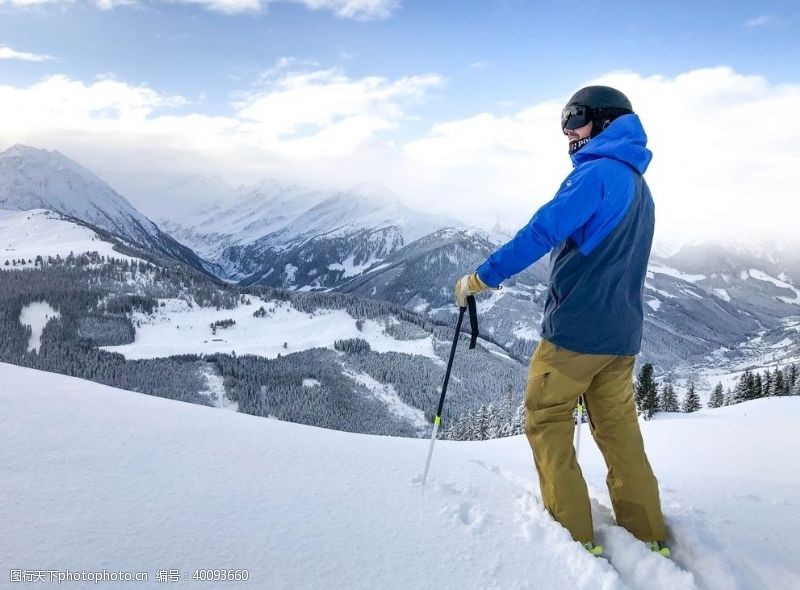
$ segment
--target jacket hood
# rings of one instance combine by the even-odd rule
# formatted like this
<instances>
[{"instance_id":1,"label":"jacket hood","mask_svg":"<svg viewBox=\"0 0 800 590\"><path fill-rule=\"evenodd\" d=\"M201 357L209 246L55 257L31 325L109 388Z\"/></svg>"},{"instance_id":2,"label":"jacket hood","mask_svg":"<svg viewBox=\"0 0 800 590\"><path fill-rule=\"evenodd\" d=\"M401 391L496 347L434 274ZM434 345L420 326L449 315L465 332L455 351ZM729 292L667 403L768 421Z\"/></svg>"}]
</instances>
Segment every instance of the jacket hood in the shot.
<instances>
[{"instance_id":1,"label":"jacket hood","mask_svg":"<svg viewBox=\"0 0 800 590\"><path fill-rule=\"evenodd\" d=\"M646 170L652 158L652 152L646 147L647 137L637 114L629 114L618 117L604 130L571 156L572 161L575 166L599 158L611 158L628 164L643 174Z\"/></svg>"}]
</instances>

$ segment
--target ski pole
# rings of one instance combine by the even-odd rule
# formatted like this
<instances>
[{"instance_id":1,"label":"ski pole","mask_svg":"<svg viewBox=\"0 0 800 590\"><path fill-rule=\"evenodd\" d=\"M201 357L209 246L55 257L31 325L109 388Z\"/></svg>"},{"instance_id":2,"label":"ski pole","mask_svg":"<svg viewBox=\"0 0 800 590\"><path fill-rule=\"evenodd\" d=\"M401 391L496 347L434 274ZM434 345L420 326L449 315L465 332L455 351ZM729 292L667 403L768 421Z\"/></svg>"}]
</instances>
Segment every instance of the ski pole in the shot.
<instances>
[{"instance_id":1,"label":"ski pole","mask_svg":"<svg viewBox=\"0 0 800 590\"><path fill-rule=\"evenodd\" d=\"M580 439L582 420L584 406L583 405L584 401L582 396L580 396L577 405L577 426L575 440L575 444L576 460L578 459L580 448Z\"/></svg>"},{"instance_id":2,"label":"ski pole","mask_svg":"<svg viewBox=\"0 0 800 590\"><path fill-rule=\"evenodd\" d=\"M467 308L460 306L458 319L456 325L454 338L445 374L444 380L436 414L422 481L422 485L424 488L435 442L440 425L444 401L460 332L464 314ZM474 350L478 335L477 312L474 296L471 295L467 297L467 302L469 311L471 328L471 339L469 348Z\"/></svg>"}]
</instances>

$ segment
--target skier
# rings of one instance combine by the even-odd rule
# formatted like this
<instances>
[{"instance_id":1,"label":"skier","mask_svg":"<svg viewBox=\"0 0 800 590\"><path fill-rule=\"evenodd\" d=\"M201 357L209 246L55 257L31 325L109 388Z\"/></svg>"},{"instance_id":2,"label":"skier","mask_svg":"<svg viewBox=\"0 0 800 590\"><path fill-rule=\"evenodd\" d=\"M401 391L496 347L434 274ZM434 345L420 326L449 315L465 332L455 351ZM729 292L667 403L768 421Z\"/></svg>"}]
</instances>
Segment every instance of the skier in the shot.
<instances>
[{"instance_id":1,"label":"skier","mask_svg":"<svg viewBox=\"0 0 800 590\"><path fill-rule=\"evenodd\" d=\"M526 435L531 446L545 507L591 554L600 555L603 547L594 544L589 496L572 444L574 431L573 410L583 395L592 434L608 465L607 483L617 522L661 555L669 556L657 484L644 449L633 396L633 372L635 356L640 351L643 323L643 289L654 230L654 204L643 175L652 157L640 119L623 93L607 86L587 86L573 95L562 111L561 126L569 141L569 153L574 167L552 200L542 206L513 238L489 256L479 267L455 282L455 298L458 306L465 307L467 296L500 287L501 282L525 269L551 250L549 287L541 328L541 338L531 359L524 394Z\"/></svg>"}]
</instances>

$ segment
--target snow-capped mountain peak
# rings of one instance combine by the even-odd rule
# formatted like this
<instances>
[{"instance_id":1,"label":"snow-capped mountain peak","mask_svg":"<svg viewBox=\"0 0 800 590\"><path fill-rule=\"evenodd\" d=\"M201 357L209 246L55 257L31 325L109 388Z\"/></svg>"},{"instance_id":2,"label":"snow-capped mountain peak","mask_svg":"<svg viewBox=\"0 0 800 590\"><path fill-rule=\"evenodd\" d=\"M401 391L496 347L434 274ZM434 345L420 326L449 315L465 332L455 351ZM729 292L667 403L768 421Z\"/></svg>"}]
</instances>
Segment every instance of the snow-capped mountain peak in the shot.
<instances>
[{"instance_id":1,"label":"snow-capped mountain peak","mask_svg":"<svg viewBox=\"0 0 800 590\"><path fill-rule=\"evenodd\" d=\"M164 233L148 218L139 211L126 199L95 174L56 150L48 150L17 144L0 154L0 209L17 210L46 209L83 222L104 230L132 244L188 263L198 268L203 268L203 264L194 253Z\"/></svg>"},{"instance_id":2,"label":"snow-capped mountain peak","mask_svg":"<svg viewBox=\"0 0 800 590\"><path fill-rule=\"evenodd\" d=\"M158 231L156 225L135 209L130 203L94 174L58 151L39 149L18 144L0 154L0 208L12 210L47 209L91 223L136 243L141 243Z\"/></svg>"}]
</instances>

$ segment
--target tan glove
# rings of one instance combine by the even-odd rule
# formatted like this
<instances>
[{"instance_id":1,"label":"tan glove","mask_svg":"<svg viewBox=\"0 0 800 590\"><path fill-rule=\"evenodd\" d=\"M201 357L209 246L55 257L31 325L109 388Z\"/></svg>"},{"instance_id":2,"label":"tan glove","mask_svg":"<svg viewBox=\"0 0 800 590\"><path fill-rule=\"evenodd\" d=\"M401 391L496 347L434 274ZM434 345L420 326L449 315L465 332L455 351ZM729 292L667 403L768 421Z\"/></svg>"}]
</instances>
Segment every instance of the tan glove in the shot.
<instances>
[{"instance_id":1,"label":"tan glove","mask_svg":"<svg viewBox=\"0 0 800 590\"><path fill-rule=\"evenodd\" d=\"M454 292L456 305L459 307L467 307L467 297L487 290L498 289L489 286L482 281L475 271L462 277L456 282Z\"/></svg>"}]
</instances>

